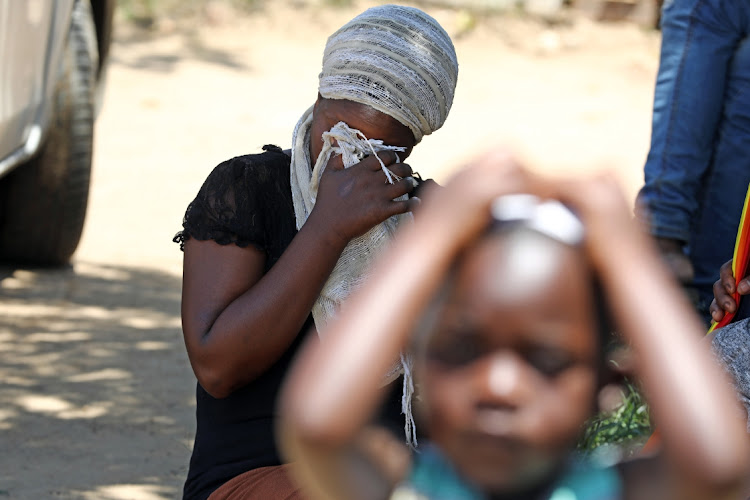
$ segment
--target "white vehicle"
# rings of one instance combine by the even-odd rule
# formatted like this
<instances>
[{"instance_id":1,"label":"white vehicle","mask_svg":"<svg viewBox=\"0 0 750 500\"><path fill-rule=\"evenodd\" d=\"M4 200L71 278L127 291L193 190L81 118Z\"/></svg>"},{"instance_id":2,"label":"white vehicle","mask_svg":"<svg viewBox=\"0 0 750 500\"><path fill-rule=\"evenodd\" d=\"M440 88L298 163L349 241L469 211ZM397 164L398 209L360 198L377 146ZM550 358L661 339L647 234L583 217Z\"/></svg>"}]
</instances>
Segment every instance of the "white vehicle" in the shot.
<instances>
[{"instance_id":1,"label":"white vehicle","mask_svg":"<svg viewBox=\"0 0 750 500\"><path fill-rule=\"evenodd\" d=\"M67 263L79 243L87 205L97 96L101 89L111 36L115 0L0 0L0 260L41 265L57 265Z\"/></svg>"}]
</instances>

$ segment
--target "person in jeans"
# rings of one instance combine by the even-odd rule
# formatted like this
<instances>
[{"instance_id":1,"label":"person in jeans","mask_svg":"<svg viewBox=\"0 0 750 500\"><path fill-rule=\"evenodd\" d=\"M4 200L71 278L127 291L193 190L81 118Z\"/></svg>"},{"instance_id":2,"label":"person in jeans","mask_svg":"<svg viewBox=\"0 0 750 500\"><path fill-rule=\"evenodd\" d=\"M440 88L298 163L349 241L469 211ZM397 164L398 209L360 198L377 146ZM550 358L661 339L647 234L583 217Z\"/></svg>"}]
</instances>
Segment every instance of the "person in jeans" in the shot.
<instances>
[{"instance_id":1,"label":"person in jeans","mask_svg":"<svg viewBox=\"0 0 750 500\"><path fill-rule=\"evenodd\" d=\"M730 258L745 196L750 178L750 40L748 36L750 25L750 2L731 0L665 0L662 12L662 40L660 61L655 90L651 147L645 167L645 184L638 195L637 214L648 226L668 264L679 279L694 290L698 311L708 320L708 306L713 298L712 288L721 265Z\"/></svg>"}]
</instances>

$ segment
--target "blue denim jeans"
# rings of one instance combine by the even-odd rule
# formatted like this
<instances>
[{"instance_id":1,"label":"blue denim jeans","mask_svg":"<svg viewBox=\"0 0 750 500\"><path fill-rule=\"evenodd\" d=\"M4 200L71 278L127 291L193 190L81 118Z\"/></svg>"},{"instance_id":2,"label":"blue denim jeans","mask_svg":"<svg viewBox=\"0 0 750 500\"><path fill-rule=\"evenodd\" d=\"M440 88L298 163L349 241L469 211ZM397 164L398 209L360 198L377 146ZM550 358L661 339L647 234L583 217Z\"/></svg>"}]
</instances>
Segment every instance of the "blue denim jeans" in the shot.
<instances>
[{"instance_id":1,"label":"blue denim jeans","mask_svg":"<svg viewBox=\"0 0 750 500\"><path fill-rule=\"evenodd\" d=\"M743 203L750 179L750 39L748 35L750 24L750 0L665 0L662 12L662 40L660 61L655 90L651 146L645 167L645 183L638 196L638 206L646 208L651 231L654 236L684 241L695 272L694 285L699 295L699 309L705 314L712 298L712 286L718 277L719 266L731 258Z\"/></svg>"}]
</instances>

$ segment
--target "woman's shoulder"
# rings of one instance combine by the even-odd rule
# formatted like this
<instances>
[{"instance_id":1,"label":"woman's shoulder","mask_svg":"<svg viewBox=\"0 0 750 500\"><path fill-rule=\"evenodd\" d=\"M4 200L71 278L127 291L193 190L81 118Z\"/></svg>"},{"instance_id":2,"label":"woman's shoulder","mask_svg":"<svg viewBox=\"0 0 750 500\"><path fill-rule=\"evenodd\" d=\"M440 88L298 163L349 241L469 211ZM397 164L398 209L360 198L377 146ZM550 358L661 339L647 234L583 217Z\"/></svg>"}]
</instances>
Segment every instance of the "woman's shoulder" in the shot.
<instances>
[{"instance_id":1,"label":"woman's shoulder","mask_svg":"<svg viewBox=\"0 0 750 500\"><path fill-rule=\"evenodd\" d=\"M293 211L284 219L291 205L291 199L289 167L290 161L289 156L276 146L266 145L261 153L236 156L217 165L207 177L194 200L188 206L183 221L183 229L174 239L183 246L188 237L193 236L200 240L212 239L221 244L235 243L242 247L252 243L265 249L275 241L277 229L288 218L292 227L294 218Z\"/></svg>"},{"instance_id":2,"label":"woman's shoulder","mask_svg":"<svg viewBox=\"0 0 750 500\"><path fill-rule=\"evenodd\" d=\"M280 176L288 177L289 173L290 156L280 148L274 145L265 145L262 152L237 156L224 161L215 167L209 176L209 180L213 178L219 177L223 178L230 177L235 181L243 178L249 181L257 180L261 181Z\"/></svg>"}]
</instances>

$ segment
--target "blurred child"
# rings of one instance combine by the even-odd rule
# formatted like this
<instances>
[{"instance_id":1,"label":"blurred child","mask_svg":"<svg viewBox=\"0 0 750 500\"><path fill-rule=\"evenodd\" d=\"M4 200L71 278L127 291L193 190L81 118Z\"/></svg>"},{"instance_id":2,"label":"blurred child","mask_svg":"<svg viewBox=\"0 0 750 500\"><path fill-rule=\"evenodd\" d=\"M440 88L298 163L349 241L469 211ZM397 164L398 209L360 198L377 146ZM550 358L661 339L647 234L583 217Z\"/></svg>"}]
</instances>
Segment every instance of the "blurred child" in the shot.
<instances>
[{"instance_id":1,"label":"blurred child","mask_svg":"<svg viewBox=\"0 0 750 500\"><path fill-rule=\"evenodd\" d=\"M610 179L548 183L523 172L509 157L496 153L460 173L442 190L431 193L413 227L400 235L367 284L347 303L325 342L305 348L284 387L279 438L295 467L294 471L312 498L339 499L607 499L713 500L743 498L750 454L745 428L726 378L698 339L703 328L640 231L633 223L622 194ZM600 311L596 290L602 288L612 318L637 354L638 370L662 434L663 448L661 454L604 468L575 457L574 446L587 419L592 416L603 373ZM388 434L367 424L382 392L379 387L385 369L410 345L414 354L423 429L430 438L412 454ZM539 204L526 197L526 204L496 205L513 193L528 193L561 201L577 213L579 220L559 204ZM493 223L493 201L501 219L515 219L520 205L522 223Z\"/></svg>"}]
</instances>

